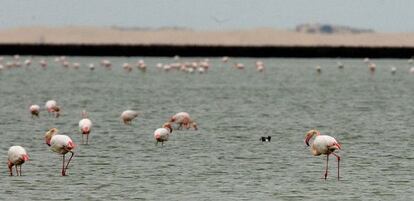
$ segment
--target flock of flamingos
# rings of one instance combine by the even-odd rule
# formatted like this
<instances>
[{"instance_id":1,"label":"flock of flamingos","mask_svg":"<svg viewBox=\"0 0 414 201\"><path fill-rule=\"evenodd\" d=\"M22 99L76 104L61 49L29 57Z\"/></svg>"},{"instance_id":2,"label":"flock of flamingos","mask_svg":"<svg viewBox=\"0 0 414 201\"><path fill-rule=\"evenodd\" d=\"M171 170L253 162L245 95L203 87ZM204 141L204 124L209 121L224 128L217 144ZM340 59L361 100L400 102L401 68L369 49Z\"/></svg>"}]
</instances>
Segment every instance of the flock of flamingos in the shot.
<instances>
[{"instance_id":1,"label":"flock of flamingos","mask_svg":"<svg viewBox=\"0 0 414 201\"><path fill-rule=\"evenodd\" d=\"M337 159L337 178L340 178L339 174L340 158L335 152L341 149L340 143L333 137L326 135L321 135L318 130L311 130L306 133L305 144L311 147L311 152L314 156L323 155L327 157L324 177L326 181L328 173L328 161L330 155L334 155ZM56 128L51 128L44 136L45 142L50 148L50 150L58 154L62 155L62 166L61 175L66 177L66 171L74 155L73 151L76 146L72 139L68 136L58 134L59 130ZM189 114L185 112L179 112L171 117L162 127L155 130L153 134L156 142L163 145L165 141L168 141L169 135L173 132L173 128L178 130L183 129L198 129L197 124ZM208 71L210 65L208 58L199 62L178 62L179 59L176 55L174 63L166 64L158 63L156 67L165 71L176 70L191 73L197 71L200 73L204 73ZM22 175L21 167L29 158L28 154L22 146L11 146L8 151L8 167L10 172L10 176L13 176L13 165L15 168L17 177ZM79 131L82 135L81 144L89 144L89 136L93 126L92 121L88 118L87 111L82 111L82 118L79 122ZM20 62L20 57L16 54L13 59L3 64L4 59L0 56L0 72L4 70L24 66L30 66L32 63L32 59L27 59L23 62ZM45 105L45 109L57 119L60 115L60 107L55 100L48 100ZM131 110L126 110L121 113L120 117L124 124L128 125L139 115L138 112ZM76 69L80 67L80 63L69 63L65 57L57 57L54 61L66 68L72 67ZM31 105L29 109L32 118L38 117L41 110L40 105ZM363 59L367 65L371 73L375 72L376 65L367 58ZM258 72L262 72L266 69L263 61L256 61L255 67ZM100 64L102 67L110 69L113 66L109 60L102 60ZM147 67L143 60L139 60L136 65L138 69L145 71ZM132 64L125 63L121 66L128 72L132 71ZM38 62L42 68L46 69L48 64L46 60L42 59ZM234 63L233 67L240 70L244 69L244 64L240 63ZM270 142L271 136L261 138L262 141ZM92 72L95 68L95 64L87 65ZM227 57L223 57L221 62L226 63L230 60ZM316 72L321 73L322 71L320 66L316 66ZM337 62L338 68L344 68L344 64ZM395 74L397 68L391 67L391 73ZM65 154L71 154L66 163ZM414 74L414 67L411 67L409 71ZM412 64L413 58L407 61ZM86 142L84 142L84 137L86 137Z\"/></svg>"}]
</instances>

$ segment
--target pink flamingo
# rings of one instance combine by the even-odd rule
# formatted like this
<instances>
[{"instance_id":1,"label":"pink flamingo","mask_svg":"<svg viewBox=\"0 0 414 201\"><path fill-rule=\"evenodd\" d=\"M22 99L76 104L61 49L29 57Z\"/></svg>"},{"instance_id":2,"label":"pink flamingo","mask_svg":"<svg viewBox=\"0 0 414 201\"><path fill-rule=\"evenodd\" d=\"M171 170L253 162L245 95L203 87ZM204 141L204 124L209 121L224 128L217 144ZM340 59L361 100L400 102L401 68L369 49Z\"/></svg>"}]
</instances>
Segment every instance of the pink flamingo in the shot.
<instances>
[{"instance_id":1,"label":"pink flamingo","mask_svg":"<svg viewBox=\"0 0 414 201\"><path fill-rule=\"evenodd\" d=\"M46 143L50 148L53 152L57 153L62 155L63 159L62 172L62 176L66 176L66 171L71 160L74 155L73 149L75 148L75 144L73 142L71 138L66 135L58 135L58 129L56 128L51 128L45 135L45 139ZM71 155L68 161L65 166L65 155L70 151Z\"/></svg>"},{"instance_id":2,"label":"pink flamingo","mask_svg":"<svg viewBox=\"0 0 414 201\"><path fill-rule=\"evenodd\" d=\"M61 107L57 106L57 102L54 100L50 100L46 102L45 106L47 110L49 113L50 114L55 114L55 116L57 119L60 115L60 108Z\"/></svg>"},{"instance_id":3,"label":"pink flamingo","mask_svg":"<svg viewBox=\"0 0 414 201\"><path fill-rule=\"evenodd\" d=\"M320 135L320 132L316 130L310 130L307 134L305 139L305 143L308 147L309 145L309 141L313 138L311 137L316 136L311 146L311 151L314 156L317 156L323 154L327 155L326 166L325 174L324 176L325 180L326 180L328 173L328 162L329 156L330 154L334 155L337 159L338 163L338 181L339 179L340 156L334 153L334 151L339 150L341 149L341 145L338 143L336 139L330 136L326 135Z\"/></svg>"},{"instance_id":4,"label":"pink flamingo","mask_svg":"<svg viewBox=\"0 0 414 201\"><path fill-rule=\"evenodd\" d=\"M40 106L38 105L31 105L29 109L31 114L32 114L32 119L34 116L39 117Z\"/></svg>"},{"instance_id":5,"label":"pink flamingo","mask_svg":"<svg viewBox=\"0 0 414 201\"><path fill-rule=\"evenodd\" d=\"M178 124L180 126L176 129L180 129L183 127L185 127L187 129L191 128L192 126L196 131L198 128L196 122L193 120L187 112L180 112L174 115L170 118L169 122Z\"/></svg>"},{"instance_id":6,"label":"pink flamingo","mask_svg":"<svg viewBox=\"0 0 414 201\"><path fill-rule=\"evenodd\" d=\"M131 110L128 110L124 111L121 115L121 119L123 120L124 124L129 125L131 124L131 121L139 115L139 113L135 111Z\"/></svg>"},{"instance_id":7,"label":"pink flamingo","mask_svg":"<svg viewBox=\"0 0 414 201\"><path fill-rule=\"evenodd\" d=\"M81 140L82 145L84 141L84 135L86 135L86 144L88 144L89 135L92 127L92 123L90 119L87 116L86 110L82 112L82 117L83 119L79 121L79 128L81 132L82 137Z\"/></svg>"},{"instance_id":8,"label":"pink flamingo","mask_svg":"<svg viewBox=\"0 0 414 201\"><path fill-rule=\"evenodd\" d=\"M172 127L170 123L165 123L162 128L159 128L154 131L154 137L156 141L156 143L161 142L162 146L164 142L164 141L168 141L169 136L172 132Z\"/></svg>"},{"instance_id":9,"label":"pink flamingo","mask_svg":"<svg viewBox=\"0 0 414 201\"><path fill-rule=\"evenodd\" d=\"M25 161L29 160L29 157L26 151L23 147L19 146L13 146L9 148L8 153L8 167L10 172L10 176L14 176L13 175L12 167L15 166L17 176L22 176L21 165L26 162ZM19 166L19 171L18 169Z\"/></svg>"}]
</instances>

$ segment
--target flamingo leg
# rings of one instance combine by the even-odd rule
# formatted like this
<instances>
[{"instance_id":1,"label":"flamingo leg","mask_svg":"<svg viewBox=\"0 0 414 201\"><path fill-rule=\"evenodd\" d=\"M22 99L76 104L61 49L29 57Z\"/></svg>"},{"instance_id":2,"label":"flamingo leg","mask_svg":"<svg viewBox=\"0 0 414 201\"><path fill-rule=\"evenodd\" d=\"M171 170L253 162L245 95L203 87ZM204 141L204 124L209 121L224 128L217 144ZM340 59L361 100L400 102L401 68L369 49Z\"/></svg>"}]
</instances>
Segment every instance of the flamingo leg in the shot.
<instances>
[{"instance_id":1,"label":"flamingo leg","mask_svg":"<svg viewBox=\"0 0 414 201\"><path fill-rule=\"evenodd\" d=\"M87 134L86 137L86 144L88 144L89 134Z\"/></svg>"},{"instance_id":2,"label":"flamingo leg","mask_svg":"<svg viewBox=\"0 0 414 201\"><path fill-rule=\"evenodd\" d=\"M325 181L327 179L328 171L328 166L329 154L327 154L326 167L325 173L324 176Z\"/></svg>"},{"instance_id":3,"label":"flamingo leg","mask_svg":"<svg viewBox=\"0 0 414 201\"><path fill-rule=\"evenodd\" d=\"M337 175L338 173L337 177L339 181L340 175L339 173L340 169L340 156L334 153L332 153L333 155L337 157L338 167Z\"/></svg>"},{"instance_id":4,"label":"flamingo leg","mask_svg":"<svg viewBox=\"0 0 414 201\"><path fill-rule=\"evenodd\" d=\"M19 165L19 172L21 177L22 175L22 169L21 171L22 165Z\"/></svg>"},{"instance_id":5,"label":"flamingo leg","mask_svg":"<svg viewBox=\"0 0 414 201\"><path fill-rule=\"evenodd\" d=\"M16 164L15 166L16 172L16 176L19 176L18 168Z\"/></svg>"},{"instance_id":6,"label":"flamingo leg","mask_svg":"<svg viewBox=\"0 0 414 201\"><path fill-rule=\"evenodd\" d=\"M66 176L65 171L65 154L63 154L63 158L62 169L62 176Z\"/></svg>"},{"instance_id":7,"label":"flamingo leg","mask_svg":"<svg viewBox=\"0 0 414 201\"><path fill-rule=\"evenodd\" d=\"M70 151L69 151L71 154L71 156L68 161L65 168L65 173L67 169L69 164L70 163L73 156L74 156L74 152Z\"/></svg>"},{"instance_id":8,"label":"flamingo leg","mask_svg":"<svg viewBox=\"0 0 414 201\"><path fill-rule=\"evenodd\" d=\"M14 176L13 175L12 167L9 167L10 176Z\"/></svg>"},{"instance_id":9,"label":"flamingo leg","mask_svg":"<svg viewBox=\"0 0 414 201\"><path fill-rule=\"evenodd\" d=\"M81 133L81 144L83 144L84 138L83 133Z\"/></svg>"}]
</instances>

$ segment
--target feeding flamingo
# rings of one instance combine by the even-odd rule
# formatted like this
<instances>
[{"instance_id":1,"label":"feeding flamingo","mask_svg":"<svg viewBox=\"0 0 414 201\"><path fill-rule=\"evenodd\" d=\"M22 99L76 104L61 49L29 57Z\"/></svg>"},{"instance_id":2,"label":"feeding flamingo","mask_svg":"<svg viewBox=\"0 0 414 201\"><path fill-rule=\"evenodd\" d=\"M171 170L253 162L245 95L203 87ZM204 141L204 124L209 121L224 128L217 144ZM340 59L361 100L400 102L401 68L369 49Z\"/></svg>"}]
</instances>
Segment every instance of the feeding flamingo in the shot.
<instances>
[{"instance_id":1,"label":"feeding flamingo","mask_svg":"<svg viewBox=\"0 0 414 201\"><path fill-rule=\"evenodd\" d=\"M82 112L82 117L83 119L79 121L79 130L80 128L82 138L81 139L81 144L83 144L84 140L84 135L86 135L86 144L88 144L89 135L92 127L92 123L90 119L87 116L86 110Z\"/></svg>"},{"instance_id":2,"label":"feeding flamingo","mask_svg":"<svg viewBox=\"0 0 414 201\"><path fill-rule=\"evenodd\" d=\"M60 108L61 107L57 106L57 102L54 100L50 100L46 102L45 106L47 110L49 113L50 114L55 114L55 116L57 119L60 115Z\"/></svg>"},{"instance_id":3,"label":"feeding flamingo","mask_svg":"<svg viewBox=\"0 0 414 201\"><path fill-rule=\"evenodd\" d=\"M161 142L162 146L164 142L164 141L168 141L169 135L170 134L172 133L172 127L170 123L165 123L162 128L159 128L154 131L154 137L156 141L156 143Z\"/></svg>"},{"instance_id":4,"label":"feeding flamingo","mask_svg":"<svg viewBox=\"0 0 414 201\"><path fill-rule=\"evenodd\" d=\"M180 129L183 127L187 129L191 128L192 126L196 131L198 128L196 122L192 120L192 119L188 113L186 112L179 112L171 117L169 122L175 123L179 125L180 126L176 129Z\"/></svg>"},{"instance_id":5,"label":"feeding flamingo","mask_svg":"<svg viewBox=\"0 0 414 201\"><path fill-rule=\"evenodd\" d=\"M124 124L128 124L127 125L131 124L131 121L138 116L138 112L131 110L128 110L124 111L121 115L121 119L123 120Z\"/></svg>"},{"instance_id":6,"label":"feeding flamingo","mask_svg":"<svg viewBox=\"0 0 414 201\"><path fill-rule=\"evenodd\" d=\"M15 166L17 176L22 176L21 165L26 162L25 161L29 160L29 157L26 151L23 147L19 146L13 146L9 148L8 153L8 167L10 172L10 176L14 176L13 175L12 167ZM19 166L19 170L18 168Z\"/></svg>"},{"instance_id":7,"label":"feeding flamingo","mask_svg":"<svg viewBox=\"0 0 414 201\"><path fill-rule=\"evenodd\" d=\"M40 106L38 105L31 105L29 109L32 115L32 119L34 116L39 117Z\"/></svg>"},{"instance_id":8,"label":"feeding flamingo","mask_svg":"<svg viewBox=\"0 0 414 201\"><path fill-rule=\"evenodd\" d=\"M329 156L330 154L334 155L337 159L338 165L338 174L337 176L339 181L339 174L340 156L334 153L336 150L340 150L341 146L336 139L330 136L326 135L320 135L320 132L316 130L310 130L307 134L305 139L305 143L308 147L310 145L309 142L314 136L316 136L311 146L311 151L314 156L317 156L323 154L327 155L326 166L325 174L324 176L325 180L326 180L328 173L328 162Z\"/></svg>"},{"instance_id":9,"label":"feeding flamingo","mask_svg":"<svg viewBox=\"0 0 414 201\"><path fill-rule=\"evenodd\" d=\"M63 159L62 172L62 176L66 176L66 171L71 160L74 155L74 152L72 151L75 147L75 145L71 139L71 138L66 135L61 135L57 134L59 129L55 128L51 128L45 135L45 140L47 145L51 147L49 148L54 152L62 155ZM68 161L65 166L65 155L70 151L71 155Z\"/></svg>"}]
</instances>

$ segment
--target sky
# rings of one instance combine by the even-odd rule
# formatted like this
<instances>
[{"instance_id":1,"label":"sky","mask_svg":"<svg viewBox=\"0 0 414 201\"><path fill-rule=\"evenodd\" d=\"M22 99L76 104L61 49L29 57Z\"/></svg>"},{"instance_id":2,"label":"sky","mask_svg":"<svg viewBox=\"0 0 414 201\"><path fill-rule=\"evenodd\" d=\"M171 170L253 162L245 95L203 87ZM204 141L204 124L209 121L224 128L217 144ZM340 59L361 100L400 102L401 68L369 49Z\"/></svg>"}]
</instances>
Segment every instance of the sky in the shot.
<instances>
[{"instance_id":1,"label":"sky","mask_svg":"<svg viewBox=\"0 0 414 201\"><path fill-rule=\"evenodd\" d=\"M28 26L106 26L158 28L163 27L184 27L199 30L217 30L246 29L262 27L268 27L284 29L293 29L296 25L304 23L324 23L349 26L360 28L369 28L381 32L414 32L414 0L408 0L0 0L0 29Z\"/></svg>"}]
</instances>

